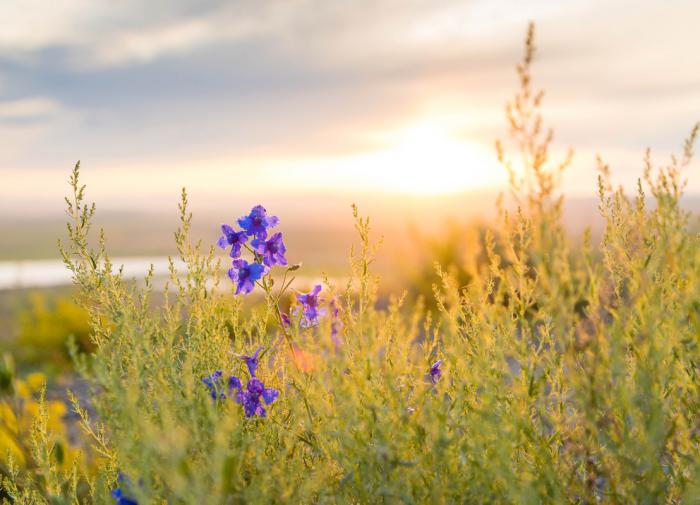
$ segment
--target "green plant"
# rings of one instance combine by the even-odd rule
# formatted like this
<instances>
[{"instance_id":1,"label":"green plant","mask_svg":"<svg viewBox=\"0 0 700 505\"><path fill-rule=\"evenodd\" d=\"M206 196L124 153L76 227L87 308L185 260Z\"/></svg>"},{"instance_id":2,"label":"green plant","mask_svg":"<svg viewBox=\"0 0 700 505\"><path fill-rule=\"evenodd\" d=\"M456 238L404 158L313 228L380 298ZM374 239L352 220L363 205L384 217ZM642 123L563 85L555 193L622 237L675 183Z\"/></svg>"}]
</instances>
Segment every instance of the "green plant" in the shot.
<instances>
[{"instance_id":1,"label":"green plant","mask_svg":"<svg viewBox=\"0 0 700 505\"><path fill-rule=\"evenodd\" d=\"M90 502L110 503L109 490L116 487L140 503L504 503L694 503L700 495L699 340L700 238L687 232L689 216L681 209L681 169L689 163L698 128L694 129L680 158L657 170L648 162L636 198L611 187L604 163L599 180L600 210L607 224L601 244L572 248L561 224L562 196L557 192L556 175L564 164L552 166L547 153L552 136L543 129L539 111L542 95L531 90L534 30L529 28L524 62L518 69L521 88L508 112L521 170L507 158L505 147L499 142L498 155L512 174L512 194L519 205L515 213L502 210L498 227L478 241L487 261L473 262L466 287L438 263L434 312L419 304L409 308L405 295L392 297L386 309L377 309L377 279L370 269L377 249L370 239L370 222L353 209L360 243L351 253L349 282L343 286L325 285L326 299L333 298L343 330L334 341L331 317L321 318L319 325L306 328L282 317L270 277L264 281L265 300L243 316L240 298L220 283L221 266L214 249L189 242L190 216L184 191L176 243L187 270L178 273L173 263L162 306L151 308L151 275L142 289L124 280L108 258L104 236L94 249L86 240L95 206L86 205L77 165L71 180L69 243L61 249L90 317L95 350L88 369L80 358L77 366L93 385L91 400L98 414L95 421L74 401L85 432L103 458L96 474L78 477L88 485ZM216 370L244 376L246 363L235 356L265 348L257 376L281 392L266 418L245 415L233 400L215 395L201 382ZM58 501L61 489L15 473L26 488L4 484L15 502ZM43 430L37 431L36 446L44 444Z\"/></svg>"}]
</instances>

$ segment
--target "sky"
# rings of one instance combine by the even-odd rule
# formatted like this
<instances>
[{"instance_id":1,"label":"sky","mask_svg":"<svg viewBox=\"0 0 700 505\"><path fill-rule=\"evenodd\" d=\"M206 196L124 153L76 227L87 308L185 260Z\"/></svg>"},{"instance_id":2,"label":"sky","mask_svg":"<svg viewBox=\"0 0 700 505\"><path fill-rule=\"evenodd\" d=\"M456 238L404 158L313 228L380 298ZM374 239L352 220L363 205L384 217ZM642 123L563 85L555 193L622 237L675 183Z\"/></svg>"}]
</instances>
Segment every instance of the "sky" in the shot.
<instances>
[{"instance_id":1,"label":"sky","mask_svg":"<svg viewBox=\"0 0 700 505\"><path fill-rule=\"evenodd\" d=\"M349 201L368 193L433 197L461 192L498 191L507 180L495 159L492 142L506 133L504 106L517 87L514 65L519 61L528 20L537 22L535 85L546 89L544 120L555 129L555 154L573 146L576 160L563 182L566 193L583 197L595 195L595 154L610 162L617 181L632 186L641 172L643 149L651 147L659 163L676 151L700 115L700 4L696 1L631 1L379 0L335 1L323 0L251 1L129 0L18 0L0 3L0 139L0 210L5 217L60 215L67 176L78 158L92 197L104 207L131 211L175 204L181 186L188 186L194 204L209 209L235 202L255 202L258 195L278 195L309 206L313 195ZM690 173L689 191L700 192L700 177Z\"/></svg>"}]
</instances>

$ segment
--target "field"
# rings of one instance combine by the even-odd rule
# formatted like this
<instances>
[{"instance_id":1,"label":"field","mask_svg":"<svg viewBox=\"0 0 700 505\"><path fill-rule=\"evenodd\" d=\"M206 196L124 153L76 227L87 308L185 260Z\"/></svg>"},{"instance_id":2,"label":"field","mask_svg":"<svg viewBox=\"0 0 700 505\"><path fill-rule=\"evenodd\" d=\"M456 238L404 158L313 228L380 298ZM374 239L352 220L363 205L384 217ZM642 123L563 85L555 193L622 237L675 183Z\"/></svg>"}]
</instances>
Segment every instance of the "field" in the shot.
<instances>
[{"instance_id":1,"label":"field","mask_svg":"<svg viewBox=\"0 0 700 505\"><path fill-rule=\"evenodd\" d=\"M170 271L156 286L152 274L137 283L123 276L110 259L110 238L92 226L98 214L76 164L67 189L68 228L60 247L62 258L73 277L74 289L22 296L23 314L10 336L0 371L0 493L4 503L30 504L365 503L700 503L700 238L683 192L699 127L695 126L667 165L655 166L647 152L634 193L612 185L611 170L601 158L598 168L598 224L577 234L565 223L559 179L570 160L550 157L552 137L540 113L543 94L533 85L534 30L531 25L517 73L519 88L507 107L508 138L497 143L498 159L511 177L509 189L478 224L435 227L422 237L386 233L397 253L383 256L382 227L348 201L347 224L325 232L318 249L307 246L313 227L291 226L265 201L218 233L192 215L183 189ZM151 235L148 250L156 255L171 252ZM129 239L117 239L117 254L129 253Z\"/></svg>"}]
</instances>

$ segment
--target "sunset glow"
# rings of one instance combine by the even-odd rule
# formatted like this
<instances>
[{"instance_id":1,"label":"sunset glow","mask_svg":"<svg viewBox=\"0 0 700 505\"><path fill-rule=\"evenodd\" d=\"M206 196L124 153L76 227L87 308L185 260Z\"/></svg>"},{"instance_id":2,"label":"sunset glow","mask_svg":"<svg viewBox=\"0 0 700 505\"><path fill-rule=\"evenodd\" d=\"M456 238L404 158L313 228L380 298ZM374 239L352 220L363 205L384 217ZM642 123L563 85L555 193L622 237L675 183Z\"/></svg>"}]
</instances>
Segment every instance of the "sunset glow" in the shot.
<instances>
[{"instance_id":1,"label":"sunset glow","mask_svg":"<svg viewBox=\"0 0 700 505\"><path fill-rule=\"evenodd\" d=\"M259 178L263 179L278 166L277 171L284 174L284 180L277 179L281 186L311 188L318 190L383 192L427 196L432 196L473 190L490 189L505 183L505 171L498 164L494 153L482 145L460 137L451 129L436 122L420 121L398 129L376 135L382 147L364 153L330 158L293 160L280 160L259 172Z\"/></svg>"},{"instance_id":2,"label":"sunset glow","mask_svg":"<svg viewBox=\"0 0 700 505\"><path fill-rule=\"evenodd\" d=\"M472 189L480 189L498 184L502 170L496 162L495 156L480 146L458 138L445 129L426 123L411 126L399 132L394 143L383 150L354 159L358 172L362 173L366 183L371 189L427 195L434 195L457 192Z\"/></svg>"}]
</instances>

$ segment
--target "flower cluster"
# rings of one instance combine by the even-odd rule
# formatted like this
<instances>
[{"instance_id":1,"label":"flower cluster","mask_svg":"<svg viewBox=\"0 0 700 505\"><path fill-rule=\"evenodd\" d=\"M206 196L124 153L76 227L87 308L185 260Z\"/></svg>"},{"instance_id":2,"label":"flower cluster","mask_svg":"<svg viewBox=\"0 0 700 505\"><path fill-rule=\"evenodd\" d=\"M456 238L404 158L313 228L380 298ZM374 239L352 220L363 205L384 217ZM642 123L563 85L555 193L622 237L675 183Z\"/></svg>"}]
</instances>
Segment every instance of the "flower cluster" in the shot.
<instances>
[{"instance_id":1,"label":"flower cluster","mask_svg":"<svg viewBox=\"0 0 700 505\"><path fill-rule=\"evenodd\" d=\"M235 386L238 390L234 398L237 403L243 406L246 417L251 417L256 416L265 418L267 414L262 401L266 404L270 404L274 402L279 395L279 391L272 388L266 388L261 380L252 376L244 390L241 383L237 378L232 377L236 382Z\"/></svg>"},{"instance_id":2,"label":"flower cluster","mask_svg":"<svg viewBox=\"0 0 700 505\"><path fill-rule=\"evenodd\" d=\"M239 359L243 360L246 364L250 375L250 379L245 388L239 378L235 376L230 376L227 383L228 396L233 395L234 401L243 406L246 417L266 417L267 413L264 404L270 405L279 397L279 391L273 388L266 388L264 384L256 375L259 357L262 349L258 349L252 356L238 355ZM227 395L224 389L222 371L218 370L201 380L209 389L213 400L226 399Z\"/></svg>"},{"instance_id":3,"label":"flower cluster","mask_svg":"<svg viewBox=\"0 0 700 505\"><path fill-rule=\"evenodd\" d=\"M263 404L270 404L274 402L279 395L279 391L273 388L266 388L262 381L256 377L256 372L258 365L258 359L262 349L257 349L253 356L241 355L237 356L246 363L249 373L251 377L244 390L242 383L239 378L232 376L229 380L229 390L237 390L234 398L237 403L243 406L246 417L266 417L267 414Z\"/></svg>"},{"instance_id":4,"label":"flower cluster","mask_svg":"<svg viewBox=\"0 0 700 505\"><path fill-rule=\"evenodd\" d=\"M222 376L223 374L221 370L218 370L213 373L203 378L202 377L202 382L209 388L211 396L213 400L222 399L226 398L225 390L223 385Z\"/></svg>"},{"instance_id":5,"label":"flower cluster","mask_svg":"<svg viewBox=\"0 0 700 505\"><path fill-rule=\"evenodd\" d=\"M301 293L297 294L297 299L301 306L303 316L301 322L301 327L310 327L318 324L318 318L325 313L325 310L319 308L320 300L318 296L322 288L322 285L317 285L308 293Z\"/></svg>"},{"instance_id":6,"label":"flower cluster","mask_svg":"<svg viewBox=\"0 0 700 505\"><path fill-rule=\"evenodd\" d=\"M228 272L229 278L236 283L236 294L248 294L254 289L255 283L266 275L271 267L275 265L288 265L285 257L286 249L280 232L275 233L268 240L268 229L276 226L279 222L279 218L275 216L268 216L265 208L260 205L256 205L247 216L242 217L237 221L242 230L238 231L226 224L221 225L222 234L217 243L220 248L225 249L230 246L230 255L233 259L232 266ZM254 262L249 262L241 257L243 246L254 254ZM252 237L249 246L247 241Z\"/></svg>"}]
</instances>

